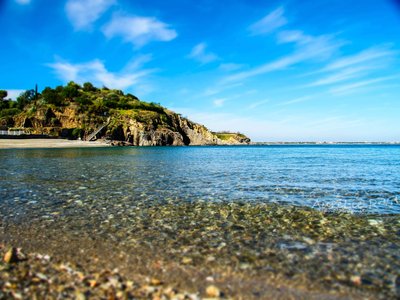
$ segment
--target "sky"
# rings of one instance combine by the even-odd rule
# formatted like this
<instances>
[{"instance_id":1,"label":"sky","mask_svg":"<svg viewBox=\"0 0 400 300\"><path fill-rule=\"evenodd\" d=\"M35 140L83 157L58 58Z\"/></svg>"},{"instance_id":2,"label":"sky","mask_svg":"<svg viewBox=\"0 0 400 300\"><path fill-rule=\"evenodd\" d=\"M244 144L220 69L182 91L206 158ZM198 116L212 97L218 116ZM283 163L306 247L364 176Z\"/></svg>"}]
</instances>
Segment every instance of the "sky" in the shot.
<instances>
[{"instance_id":1,"label":"sky","mask_svg":"<svg viewBox=\"0 0 400 300\"><path fill-rule=\"evenodd\" d=\"M100 87L105 86L134 94L142 100L159 103L214 131L226 130L245 133L254 141L400 141L400 0L288 0L282 1L264 0L57 0L0 0L0 33L2 44L0 48L0 88L9 91L9 96L14 98L22 91L38 85L40 90L74 81L81 84L88 81Z\"/></svg>"}]
</instances>

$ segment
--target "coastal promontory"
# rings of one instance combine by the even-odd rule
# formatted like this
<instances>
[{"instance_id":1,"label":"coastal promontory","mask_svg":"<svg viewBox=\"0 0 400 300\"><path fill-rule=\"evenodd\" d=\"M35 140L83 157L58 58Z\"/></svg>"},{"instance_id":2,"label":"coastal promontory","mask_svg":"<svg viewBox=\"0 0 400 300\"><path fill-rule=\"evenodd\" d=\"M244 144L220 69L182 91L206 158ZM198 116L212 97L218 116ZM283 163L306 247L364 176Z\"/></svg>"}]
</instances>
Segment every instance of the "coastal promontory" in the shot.
<instances>
[{"instance_id":1,"label":"coastal promontory","mask_svg":"<svg viewBox=\"0 0 400 300\"><path fill-rule=\"evenodd\" d=\"M70 81L66 86L59 86L55 88L46 87L41 93L34 90L27 90L18 97L16 101L6 99L7 94L2 92L0 106L0 125L2 130L22 130L25 134L86 140L105 139L119 145L147 146L184 145L225 145L248 144L251 140L243 134L226 132L220 133L210 131L203 125L191 121L187 118L164 107L159 104L141 101L134 95L106 87L98 88L89 83L81 85Z\"/></svg>"}]
</instances>

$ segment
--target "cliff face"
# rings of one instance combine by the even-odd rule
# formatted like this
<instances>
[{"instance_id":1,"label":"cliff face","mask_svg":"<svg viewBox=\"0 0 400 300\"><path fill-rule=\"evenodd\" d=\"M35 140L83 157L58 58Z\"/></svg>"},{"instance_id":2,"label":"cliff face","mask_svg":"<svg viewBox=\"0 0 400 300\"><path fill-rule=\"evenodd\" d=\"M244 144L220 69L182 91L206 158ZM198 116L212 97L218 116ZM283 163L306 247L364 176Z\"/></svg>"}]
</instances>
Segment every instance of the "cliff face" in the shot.
<instances>
[{"instance_id":1,"label":"cliff face","mask_svg":"<svg viewBox=\"0 0 400 300\"><path fill-rule=\"evenodd\" d=\"M132 95L124 95L121 91L105 89L98 89L91 86L89 90L81 87L73 82L64 87L58 87L54 90L47 87L37 99L28 103L21 112L13 117L10 124L1 124L24 129L29 134L45 134L67 138L73 138L92 139L103 138L114 141L118 144L141 146L188 145L221 145L246 144L250 142L248 138L239 134L220 135L210 131L204 126L193 122L184 117L157 104L143 102ZM69 95L61 101L63 95ZM3 118L0 122L5 122Z\"/></svg>"},{"instance_id":2,"label":"cliff face","mask_svg":"<svg viewBox=\"0 0 400 300\"><path fill-rule=\"evenodd\" d=\"M190 121L172 112L166 112L164 121L161 121L157 118L153 118L152 122L148 123L140 122L128 116L121 117L115 117L111 122L106 133L110 135L112 140L125 141L132 145L139 146L190 145L214 145L221 144L222 141L219 140L216 135L211 132L204 126Z\"/></svg>"}]
</instances>

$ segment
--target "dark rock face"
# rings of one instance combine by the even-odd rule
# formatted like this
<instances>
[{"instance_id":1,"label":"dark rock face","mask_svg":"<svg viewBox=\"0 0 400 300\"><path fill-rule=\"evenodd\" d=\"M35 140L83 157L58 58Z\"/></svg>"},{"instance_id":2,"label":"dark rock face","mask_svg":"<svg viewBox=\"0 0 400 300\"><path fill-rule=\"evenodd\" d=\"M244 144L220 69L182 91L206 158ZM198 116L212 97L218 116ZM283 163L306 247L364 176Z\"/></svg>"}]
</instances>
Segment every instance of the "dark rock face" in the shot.
<instances>
[{"instance_id":1,"label":"dark rock face","mask_svg":"<svg viewBox=\"0 0 400 300\"><path fill-rule=\"evenodd\" d=\"M33 125L30 119L31 118L27 118L24 120L23 127L33 127Z\"/></svg>"},{"instance_id":2,"label":"dark rock face","mask_svg":"<svg viewBox=\"0 0 400 300\"><path fill-rule=\"evenodd\" d=\"M120 141L124 141L126 140L123 128L121 125L112 130L111 135L111 139L114 140Z\"/></svg>"},{"instance_id":3,"label":"dark rock face","mask_svg":"<svg viewBox=\"0 0 400 300\"><path fill-rule=\"evenodd\" d=\"M177 132L167 130L159 131L155 130L143 131L131 127L127 129L126 134L120 131L118 135L112 135L112 140L125 141L129 144L135 146L171 146L186 145L190 145L184 143L182 136Z\"/></svg>"},{"instance_id":4,"label":"dark rock face","mask_svg":"<svg viewBox=\"0 0 400 300\"><path fill-rule=\"evenodd\" d=\"M239 140L237 141L241 144L249 144L251 142L250 138L246 137L244 138L237 139Z\"/></svg>"}]
</instances>

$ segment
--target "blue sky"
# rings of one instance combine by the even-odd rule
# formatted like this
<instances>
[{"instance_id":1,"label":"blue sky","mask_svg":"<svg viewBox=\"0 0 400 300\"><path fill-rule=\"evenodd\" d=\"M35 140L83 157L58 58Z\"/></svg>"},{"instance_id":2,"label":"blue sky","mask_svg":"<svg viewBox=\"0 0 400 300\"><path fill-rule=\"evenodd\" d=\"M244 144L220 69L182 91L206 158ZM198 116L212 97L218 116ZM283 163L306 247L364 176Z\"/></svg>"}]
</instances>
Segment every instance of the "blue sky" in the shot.
<instances>
[{"instance_id":1,"label":"blue sky","mask_svg":"<svg viewBox=\"0 0 400 300\"><path fill-rule=\"evenodd\" d=\"M2 45L0 49L0 89L6 89L12 97L38 83L40 90L47 86L54 87L72 80L81 83L88 81L134 94L143 100L157 102L207 126L210 130L227 130L244 132L256 141L400 141L400 1L388 0L306 0L302 1L210 0L58 0L0 0L0 25Z\"/></svg>"}]
</instances>

